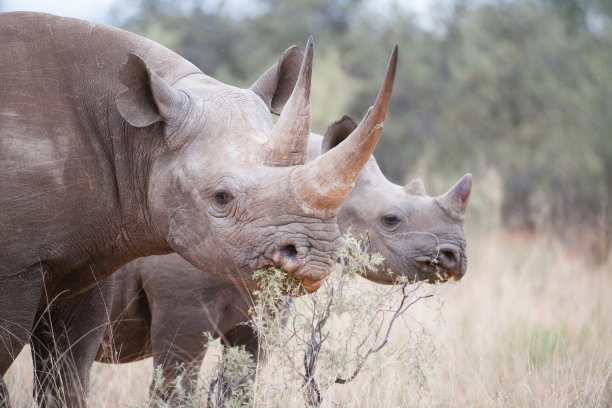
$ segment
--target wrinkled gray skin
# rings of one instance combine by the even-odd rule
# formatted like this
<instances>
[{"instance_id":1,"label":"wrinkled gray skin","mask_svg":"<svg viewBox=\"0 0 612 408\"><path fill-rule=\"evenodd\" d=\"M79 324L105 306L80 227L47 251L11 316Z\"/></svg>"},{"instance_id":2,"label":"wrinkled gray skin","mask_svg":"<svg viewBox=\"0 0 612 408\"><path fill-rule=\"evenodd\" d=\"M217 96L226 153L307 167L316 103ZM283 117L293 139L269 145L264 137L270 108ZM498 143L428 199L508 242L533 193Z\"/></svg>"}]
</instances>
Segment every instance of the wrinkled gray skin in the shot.
<instances>
[{"instance_id":1,"label":"wrinkled gray skin","mask_svg":"<svg viewBox=\"0 0 612 408\"><path fill-rule=\"evenodd\" d=\"M195 268L176 255L143 257L121 268L112 278L115 283L114 298L109 318L111 323L96 357L97 361L112 363L125 363L152 356L154 367L161 365L166 384L170 384L178 375L183 374L181 388L190 391L197 381L197 374L206 352L203 333L208 332L223 339L226 344L243 345L256 358L263 359L256 333L248 326L241 324L247 322L252 299L248 291ZM406 276L411 280L442 281L452 277L459 280L467 269L466 239L463 227L464 214L471 190L471 175L466 175L446 194L437 198L426 196L421 180L417 180L405 186L394 185L384 177L372 156L360 175L355 188L343 205L338 217L342 231L352 226L352 232L356 234L368 232L371 239L371 251L384 253L385 261L380 271L366 277L376 282L392 285L399 276ZM324 140L318 135L310 135L309 158L313 159L345 138L357 126L351 118L345 117L328 128ZM170 390L152 397L171 399ZM442 276L436 276L436 263ZM395 271L389 275L388 267ZM156 389L153 381L151 390Z\"/></svg>"},{"instance_id":2,"label":"wrinkled gray skin","mask_svg":"<svg viewBox=\"0 0 612 408\"><path fill-rule=\"evenodd\" d=\"M376 105L356 138L368 147L354 155L355 149L305 165L298 148L284 153L273 140L286 137L299 148L301 142L291 136L310 134L309 98L312 43L307 44L304 60L294 47L250 89L239 89L214 80L168 49L134 34L103 25L37 13L0 13L0 228L0 376L4 375L24 345L31 339L39 383L37 399L41 405L53 405L59 391L75 406L83 405L89 370L98 346L82 340L101 332L98 322L113 284L95 285L125 264L141 256L176 252L197 268L221 274L222 279L253 288L252 271L265 265L279 265L314 291L335 262L340 238L335 216L377 141L393 81L385 81L385 103ZM322 200L316 194L324 176L343 187L331 202ZM356 164L354 177L346 172L326 174L319 170L328 168L343 155ZM9 406L6 388L0 380L0 406ZM270 113L283 111L290 111L275 125ZM53 360L54 349L64 357L73 353L74 359ZM67 378L78 378L80 383L70 383ZM41 370L60 374L45 375Z\"/></svg>"}]
</instances>

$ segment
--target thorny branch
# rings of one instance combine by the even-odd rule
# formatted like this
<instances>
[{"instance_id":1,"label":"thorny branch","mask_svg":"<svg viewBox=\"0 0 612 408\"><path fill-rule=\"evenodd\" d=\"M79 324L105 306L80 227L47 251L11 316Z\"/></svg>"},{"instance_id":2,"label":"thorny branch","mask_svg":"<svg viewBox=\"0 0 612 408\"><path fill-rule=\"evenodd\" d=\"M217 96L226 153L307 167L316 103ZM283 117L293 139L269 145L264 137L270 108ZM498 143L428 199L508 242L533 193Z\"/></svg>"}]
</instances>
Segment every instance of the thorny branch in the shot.
<instances>
[{"instance_id":1,"label":"thorny branch","mask_svg":"<svg viewBox=\"0 0 612 408\"><path fill-rule=\"evenodd\" d=\"M423 282L410 283L406 280L399 281L388 289L370 292L350 286L356 276L379 270L383 260L380 254L368 254L370 240L359 241L347 233L345 237L345 247L341 253L339 271L326 279L320 289L312 295L295 298L294 302L285 303L281 306L284 291L282 278L277 284L271 277L273 270L261 275L266 281L264 288L257 296L258 300L253 315L253 324L265 342L266 348L279 350L302 383L302 391L308 406L317 407L322 403L326 389L333 384L345 384L350 382L361 372L369 358L383 349L389 342L391 332L398 319L403 316L410 307L420 300L431 296L422 296L417 293ZM349 327L342 332L336 327L330 331L330 322L345 321L343 314L349 314ZM297 348L303 350L297 354L284 352L290 342L297 342ZM339 375L347 370L350 363L350 375ZM282 315L289 319L278 319ZM302 360L300 364L295 357ZM343 337L337 337L341 332ZM400 295L399 299L393 295Z\"/></svg>"},{"instance_id":2,"label":"thorny branch","mask_svg":"<svg viewBox=\"0 0 612 408\"><path fill-rule=\"evenodd\" d=\"M393 325L397 318L401 316L413 305L417 302L422 299L430 297L434 295L418 296L411 302L410 302L404 307L406 300L413 296L416 291L422 284L422 282L418 282L414 288L408 293L406 293L408 282L404 282L401 286L403 297L390 322L384 337L380 345L370 348L363 357L360 357L360 361L357 367L349 377L345 378L336 378L335 383L340 384L346 384L353 380L359 373L365 364L366 361L369 356L379 351L387 344Z\"/></svg>"},{"instance_id":3,"label":"thorny branch","mask_svg":"<svg viewBox=\"0 0 612 408\"><path fill-rule=\"evenodd\" d=\"M379 313L384 310L384 299L401 289L402 298L387 326L385 334L380 344L370 347L363 355L359 355L359 363L351 375L345 378L336 377L334 383L345 384L353 380L360 372L364 366L367 359L373 354L378 352L388 343L390 334L394 324L410 307L423 298L431 297L433 295L415 296L423 282L418 282L408 290L409 281L405 281L399 286L394 286L379 298L371 313L367 332L356 349L361 349L372 335L377 338L384 325L384 319L376 327L373 323ZM314 377L317 362L323 342L327 336L323 334L323 330L331 314L331 309L336 297L340 295L343 289L345 281L341 278L336 285L328 289L330 293L324 310L317 321L316 310L316 298L313 304L310 328L310 338L306 343L306 349L304 355L304 372L303 376L305 390L310 406L319 406L322 401L320 389ZM370 246L369 234L366 241L360 244L362 256L367 252ZM341 264L343 271L347 261L342 257Z\"/></svg>"}]
</instances>

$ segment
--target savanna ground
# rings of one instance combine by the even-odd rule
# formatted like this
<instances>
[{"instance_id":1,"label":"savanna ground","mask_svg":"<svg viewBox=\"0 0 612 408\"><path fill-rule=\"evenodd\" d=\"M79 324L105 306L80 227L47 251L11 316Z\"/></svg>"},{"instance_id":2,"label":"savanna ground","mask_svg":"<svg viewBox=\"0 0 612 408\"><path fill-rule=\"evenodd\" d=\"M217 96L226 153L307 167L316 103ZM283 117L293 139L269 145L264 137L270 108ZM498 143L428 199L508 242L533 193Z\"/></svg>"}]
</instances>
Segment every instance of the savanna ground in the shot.
<instances>
[{"instance_id":1,"label":"savanna ground","mask_svg":"<svg viewBox=\"0 0 612 408\"><path fill-rule=\"evenodd\" d=\"M323 406L377 407L428 406L577 407L608 407L612 405L612 278L612 261L597 262L558 244L543 234L487 233L473 231L468 234L469 271L461 282L435 286L433 297L422 300L408 311L409 317L395 326L391 337L395 352L382 354L372 360L351 384L333 386L325 395ZM154 372L149 358L142 362L122 365L94 364L89 402L91 407L117 407L147 404L149 382ZM29 350L24 350L6 377L16 407L32 407L31 390L32 377ZM285 372L276 369L274 357L259 375L260 384L267 381L282 382ZM282 401L260 398L268 406L304 406L302 395L284 394ZM202 379L210 376L219 357L211 352L201 371ZM403 353L417 353L417 365ZM415 327L422 335L414 337ZM362 285L371 285L361 278Z\"/></svg>"}]
</instances>

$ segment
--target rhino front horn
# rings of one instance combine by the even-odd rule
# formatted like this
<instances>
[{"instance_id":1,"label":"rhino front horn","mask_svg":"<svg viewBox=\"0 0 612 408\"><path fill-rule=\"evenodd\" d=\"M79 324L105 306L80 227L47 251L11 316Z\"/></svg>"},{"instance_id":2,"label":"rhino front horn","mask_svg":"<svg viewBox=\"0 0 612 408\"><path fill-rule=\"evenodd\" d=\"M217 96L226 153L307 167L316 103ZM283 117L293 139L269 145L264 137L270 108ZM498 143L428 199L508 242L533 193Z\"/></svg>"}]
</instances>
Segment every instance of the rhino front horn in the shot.
<instances>
[{"instance_id":1,"label":"rhino front horn","mask_svg":"<svg viewBox=\"0 0 612 408\"><path fill-rule=\"evenodd\" d=\"M374 105L369 110L357 128L343 141L339 145L305 165L297 168L293 172L291 185L294 191L296 200L304 207L317 211L322 211L335 214L351 191L363 167L369 159L379 139L390 101L397 65L398 45L394 46L385 76Z\"/></svg>"},{"instance_id":2,"label":"rhino front horn","mask_svg":"<svg viewBox=\"0 0 612 408\"><path fill-rule=\"evenodd\" d=\"M450 190L438 198L438 201L441 207L448 211L461 216L465 214L472 188L472 176L469 172L461 178Z\"/></svg>"},{"instance_id":3,"label":"rhino front horn","mask_svg":"<svg viewBox=\"0 0 612 408\"><path fill-rule=\"evenodd\" d=\"M309 36L299 74L293 91L286 103L270 137L261 149L260 158L262 163L269 166L284 167L302 164L306 163L308 140L310 135L311 125L310 96L313 53L313 37Z\"/></svg>"}]
</instances>

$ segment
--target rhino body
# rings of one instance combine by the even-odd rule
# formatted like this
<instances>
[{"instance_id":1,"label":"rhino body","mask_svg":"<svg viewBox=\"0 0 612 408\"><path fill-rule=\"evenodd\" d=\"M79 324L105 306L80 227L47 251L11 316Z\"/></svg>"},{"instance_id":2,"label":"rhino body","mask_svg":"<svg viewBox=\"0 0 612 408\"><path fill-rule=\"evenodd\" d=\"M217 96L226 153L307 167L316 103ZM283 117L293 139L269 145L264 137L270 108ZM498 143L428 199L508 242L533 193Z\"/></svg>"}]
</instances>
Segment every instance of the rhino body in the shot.
<instances>
[{"instance_id":1,"label":"rhino body","mask_svg":"<svg viewBox=\"0 0 612 408\"><path fill-rule=\"evenodd\" d=\"M0 233L0 376L4 375L26 342L32 341L39 384L37 398L41 405L53 405L62 391L72 406L83 406L89 368L98 349L86 336L101 337L98 312L112 290L112 283L97 284L137 257L176 252L197 268L223 274L221 278L253 289L252 270L267 265L275 265L302 280L308 289L315 290L334 264L340 237L335 216L379 138L392 87L397 53L393 59L374 108L340 152L306 164L306 144L310 129L310 81L313 47L310 39L303 54L294 46L248 90L232 87L207 76L189 62L164 47L140 36L107 26L39 13L0 13ZM0 380L0 406L9 406L6 388ZM54 360L54 350L63 357L72 353L74 358ZM276 126L270 114L283 112Z\"/></svg>"},{"instance_id":2,"label":"rhino body","mask_svg":"<svg viewBox=\"0 0 612 408\"><path fill-rule=\"evenodd\" d=\"M231 345L242 345L257 359L262 357L257 333L247 325L252 298L248 290L224 281L191 265L174 254L141 258L121 268L112 278L115 284L114 297L109 317L110 323L95 360L107 363L126 363L153 356L154 368L161 365L166 384L170 384L182 374L182 389L189 390L193 388L206 351L203 333L207 332ZM369 233L372 251L384 253L385 257L383 267L366 278L384 284L393 284L400 275L412 280L438 281L453 277L460 280L467 268L466 239L463 227L463 217L471 189L471 175L465 175L447 194L436 198L427 196L421 181L417 180L405 186L398 186L385 179L373 156L360 174L355 188L343 205L338 216L341 231L351 227L354 234ZM357 126L352 119L346 117L330 126L324 138L315 134L310 135L309 159L313 160L325 151L334 147ZM171 398L171 389L153 397ZM154 379L150 390L156 390ZM389 222L392 215L399 219Z\"/></svg>"}]
</instances>

